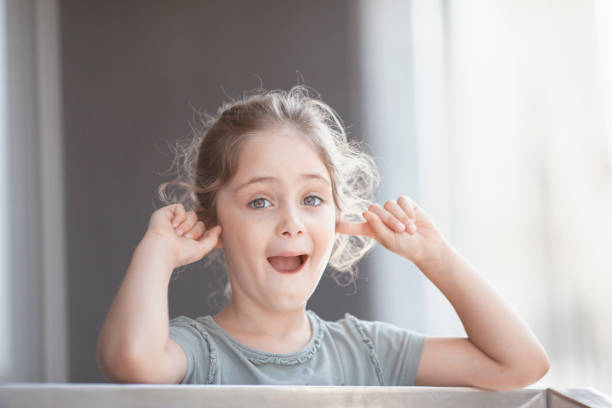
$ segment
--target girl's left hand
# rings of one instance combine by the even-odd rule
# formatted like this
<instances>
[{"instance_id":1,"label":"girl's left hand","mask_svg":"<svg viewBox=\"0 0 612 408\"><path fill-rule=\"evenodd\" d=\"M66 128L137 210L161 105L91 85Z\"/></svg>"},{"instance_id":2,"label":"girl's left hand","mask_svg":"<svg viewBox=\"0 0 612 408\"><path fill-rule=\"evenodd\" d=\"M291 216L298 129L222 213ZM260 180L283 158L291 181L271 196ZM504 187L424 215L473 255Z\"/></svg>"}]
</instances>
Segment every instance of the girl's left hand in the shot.
<instances>
[{"instance_id":1,"label":"girl's left hand","mask_svg":"<svg viewBox=\"0 0 612 408\"><path fill-rule=\"evenodd\" d=\"M366 222L360 223L338 221L336 225L336 233L367 236L375 239L389 250L414 262L439 260L443 247L446 242L442 235L435 226L428 214L411 199L406 196L401 196L396 200L388 200L383 207L376 203L369 206L367 211L362 212Z\"/></svg>"}]
</instances>

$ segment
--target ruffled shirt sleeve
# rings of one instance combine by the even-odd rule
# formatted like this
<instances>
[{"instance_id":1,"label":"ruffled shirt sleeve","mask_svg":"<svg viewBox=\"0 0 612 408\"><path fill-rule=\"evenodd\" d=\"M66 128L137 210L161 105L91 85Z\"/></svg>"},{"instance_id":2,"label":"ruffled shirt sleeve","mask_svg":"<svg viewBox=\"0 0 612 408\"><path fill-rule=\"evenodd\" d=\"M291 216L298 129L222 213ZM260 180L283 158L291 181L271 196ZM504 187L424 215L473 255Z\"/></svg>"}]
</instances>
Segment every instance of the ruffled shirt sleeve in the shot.
<instances>
[{"instance_id":1,"label":"ruffled shirt sleeve","mask_svg":"<svg viewBox=\"0 0 612 408\"><path fill-rule=\"evenodd\" d=\"M376 370L381 385L390 386L409 386L414 385L426 337L425 335L380 321L364 321L347 314L347 318L356 326L364 342L369 350L370 358Z\"/></svg>"},{"instance_id":2,"label":"ruffled shirt sleeve","mask_svg":"<svg viewBox=\"0 0 612 408\"><path fill-rule=\"evenodd\" d=\"M169 337L176 341L183 349L187 358L188 365L186 374L181 384L213 384L217 368L216 353L214 345L206 329L196 320L184 316L180 316L170 320Z\"/></svg>"}]
</instances>

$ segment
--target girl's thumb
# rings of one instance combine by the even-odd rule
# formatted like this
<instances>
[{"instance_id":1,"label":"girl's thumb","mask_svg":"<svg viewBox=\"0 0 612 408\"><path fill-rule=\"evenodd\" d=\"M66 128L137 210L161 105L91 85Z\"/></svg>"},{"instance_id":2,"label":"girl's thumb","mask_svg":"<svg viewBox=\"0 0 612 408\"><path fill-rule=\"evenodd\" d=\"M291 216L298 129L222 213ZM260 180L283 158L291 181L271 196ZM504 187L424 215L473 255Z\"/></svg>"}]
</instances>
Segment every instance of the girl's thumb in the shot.
<instances>
[{"instance_id":1,"label":"girl's thumb","mask_svg":"<svg viewBox=\"0 0 612 408\"><path fill-rule=\"evenodd\" d=\"M221 240L220 239L221 226L217 225L204 233L199 242L204 245L207 251L209 251L216 247L221 247L219 245Z\"/></svg>"}]
</instances>

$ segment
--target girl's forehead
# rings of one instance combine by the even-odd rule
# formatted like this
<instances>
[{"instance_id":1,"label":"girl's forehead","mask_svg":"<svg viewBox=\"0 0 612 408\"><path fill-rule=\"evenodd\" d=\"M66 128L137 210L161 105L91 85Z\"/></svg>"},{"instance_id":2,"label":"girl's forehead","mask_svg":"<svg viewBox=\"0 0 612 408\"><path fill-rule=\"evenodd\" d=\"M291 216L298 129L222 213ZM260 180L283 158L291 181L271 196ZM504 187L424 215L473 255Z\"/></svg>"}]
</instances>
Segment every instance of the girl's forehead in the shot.
<instances>
[{"instance_id":1,"label":"girl's forehead","mask_svg":"<svg viewBox=\"0 0 612 408\"><path fill-rule=\"evenodd\" d=\"M249 186L265 184L271 186L299 186L305 183L319 183L325 189L332 187L332 180L327 168L321 159L318 152L307 142L298 137L290 135L281 135L273 133L249 137L242 146L240 155L237 164L237 170L227 185L228 191L237 194L243 191L250 191Z\"/></svg>"},{"instance_id":2,"label":"girl's forehead","mask_svg":"<svg viewBox=\"0 0 612 408\"><path fill-rule=\"evenodd\" d=\"M255 172L275 173L267 175L282 176L279 172L296 173L302 173L307 170L323 172L329 177L326 167L319 153L312 144L301 135L294 132L271 131L252 135L245 140L239 155L236 175L238 179L243 176L252 176Z\"/></svg>"}]
</instances>

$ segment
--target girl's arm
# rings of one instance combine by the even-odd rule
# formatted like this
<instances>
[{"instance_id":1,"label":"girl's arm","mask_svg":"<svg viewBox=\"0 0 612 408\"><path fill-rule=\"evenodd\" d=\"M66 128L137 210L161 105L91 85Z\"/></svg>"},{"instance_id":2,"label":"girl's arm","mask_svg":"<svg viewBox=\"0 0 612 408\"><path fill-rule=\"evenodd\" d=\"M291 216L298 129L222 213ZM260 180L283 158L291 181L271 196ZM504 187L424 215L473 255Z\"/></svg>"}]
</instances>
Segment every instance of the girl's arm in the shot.
<instances>
[{"instance_id":1,"label":"girl's arm","mask_svg":"<svg viewBox=\"0 0 612 408\"><path fill-rule=\"evenodd\" d=\"M106 376L112 381L146 383L179 383L183 379L187 369L187 359L181 348L169 336L168 289L169 280L174 268L167 254L164 241L154 236L145 236L136 249L123 281L111 307L100 333L97 350L99 365Z\"/></svg>"},{"instance_id":2,"label":"girl's arm","mask_svg":"<svg viewBox=\"0 0 612 408\"><path fill-rule=\"evenodd\" d=\"M388 249L414 262L417 266L447 298L455 309L465 328L468 338L430 337L426 339L416 379L414 385L449 386L472 386L495 390L505 390L524 387L540 379L548 370L550 365L545 351L534 335L511 307L476 270L473 266L446 241L423 209L406 196L402 196L396 201L387 201L383 207L374 203L363 215L367 222L359 224L339 222L336 232L373 237Z\"/></svg>"},{"instance_id":3,"label":"girl's arm","mask_svg":"<svg viewBox=\"0 0 612 408\"><path fill-rule=\"evenodd\" d=\"M426 340L417 375L415 385L435 385L440 386L463 385L474 386L495 390L505 390L523 387L535 382L545 375L550 365L545 351L528 327L513 309L478 272L469 262L450 245L445 243L440 247L439 258L414 262L417 266L445 296L453 306L465 328L468 338L453 338L431 337Z\"/></svg>"},{"instance_id":4,"label":"girl's arm","mask_svg":"<svg viewBox=\"0 0 612 408\"><path fill-rule=\"evenodd\" d=\"M205 232L205 227L192 211L186 213L181 203L161 208L153 213L146 233L134 252L131 262L99 335L97 353L99 364L105 375L111 380L121 382L158 383L180 383L187 372L187 358L181 347L169 337L168 284L174 268L197 261L217 245L221 227L217 226Z\"/></svg>"}]
</instances>

